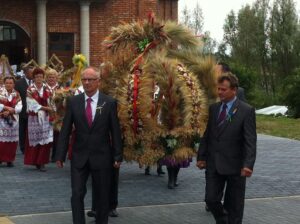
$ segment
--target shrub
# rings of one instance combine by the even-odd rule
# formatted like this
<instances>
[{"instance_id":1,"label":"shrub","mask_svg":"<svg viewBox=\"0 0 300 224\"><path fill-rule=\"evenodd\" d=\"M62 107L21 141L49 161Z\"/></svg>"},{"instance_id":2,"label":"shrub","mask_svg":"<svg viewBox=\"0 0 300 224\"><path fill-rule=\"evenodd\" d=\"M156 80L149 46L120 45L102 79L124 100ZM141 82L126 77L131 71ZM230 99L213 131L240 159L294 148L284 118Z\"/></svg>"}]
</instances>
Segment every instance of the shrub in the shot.
<instances>
[{"instance_id":1,"label":"shrub","mask_svg":"<svg viewBox=\"0 0 300 224\"><path fill-rule=\"evenodd\" d=\"M284 98L289 110L289 114L296 118L300 118L300 96L299 92L300 88L300 69L297 69L296 71L285 80L284 91Z\"/></svg>"},{"instance_id":2,"label":"shrub","mask_svg":"<svg viewBox=\"0 0 300 224\"><path fill-rule=\"evenodd\" d=\"M248 103L253 104L254 104L255 96L254 91L258 77L257 73L255 71L245 67L245 66L237 64L230 64L233 75L234 74L238 77L239 81L239 85L244 88L245 92L245 96Z\"/></svg>"}]
</instances>

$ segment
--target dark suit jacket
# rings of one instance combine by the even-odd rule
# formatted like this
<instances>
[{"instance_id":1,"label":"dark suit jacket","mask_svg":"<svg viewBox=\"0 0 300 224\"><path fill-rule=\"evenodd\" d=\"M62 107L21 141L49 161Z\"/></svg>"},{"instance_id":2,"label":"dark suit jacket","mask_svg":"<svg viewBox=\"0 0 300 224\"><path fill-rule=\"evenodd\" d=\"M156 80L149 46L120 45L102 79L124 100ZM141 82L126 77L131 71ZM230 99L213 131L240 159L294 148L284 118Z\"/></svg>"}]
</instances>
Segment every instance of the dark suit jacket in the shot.
<instances>
[{"instance_id":1,"label":"dark suit jacket","mask_svg":"<svg viewBox=\"0 0 300 224\"><path fill-rule=\"evenodd\" d=\"M84 93L69 98L67 104L67 108L57 145L57 153L56 160L65 161L69 143L69 139L74 123L75 131L75 142L72 147L72 156L71 161L73 166L80 168L84 166L88 161L91 169L101 169L112 168L112 161L122 162L122 147L121 134L117 112L117 104L116 100L99 92L99 97L97 107L103 105L101 112L97 109L91 128L89 126L85 114L85 102Z\"/></svg>"},{"instance_id":2,"label":"dark suit jacket","mask_svg":"<svg viewBox=\"0 0 300 224\"><path fill-rule=\"evenodd\" d=\"M217 128L217 120L222 103L220 102L211 105L209 109L209 117L207 127L199 147L197 161L202 160L207 162L207 169L214 170L223 175L235 175L240 173L242 168L246 167L252 170L255 162L256 154L256 140L257 142L255 111L253 107L237 99L232 106L228 114L232 114L230 120L227 115L227 118L221 126Z\"/></svg>"},{"instance_id":3,"label":"dark suit jacket","mask_svg":"<svg viewBox=\"0 0 300 224\"><path fill-rule=\"evenodd\" d=\"M15 88L19 93L22 101L22 106L23 104L22 110L19 116L21 117L19 118L26 118L27 116L26 112L27 110L27 104L26 100L28 84L27 83L25 77L22 78L16 81Z\"/></svg>"},{"instance_id":4,"label":"dark suit jacket","mask_svg":"<svg viewBox=\"0 0 300 224\"><path fill-rule=\"evenodd\" d=\"M237 98L242 101L244 102L248 102L246 100L244 88L240 87L238 87L237 92Z\"/></svg>"}]
</instances>

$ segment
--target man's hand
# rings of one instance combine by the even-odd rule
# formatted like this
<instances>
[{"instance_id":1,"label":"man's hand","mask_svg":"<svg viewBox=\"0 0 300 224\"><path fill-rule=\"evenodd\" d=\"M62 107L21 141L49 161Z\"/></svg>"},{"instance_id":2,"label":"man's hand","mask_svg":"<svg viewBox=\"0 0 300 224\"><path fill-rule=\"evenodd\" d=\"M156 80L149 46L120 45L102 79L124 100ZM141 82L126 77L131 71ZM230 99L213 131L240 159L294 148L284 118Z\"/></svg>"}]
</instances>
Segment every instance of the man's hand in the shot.
<instances>
[{"instance_id":1,"label":"man's hand","mask_svg":"<svg viewBox=\"0 0 300 224\"><path fill-rule=\"evenodd\" d=\"M202 160L198 161L197 162L196 166L201 170L206 168L206 161L200 161Z\"/></svg>"},{"instance_id":2,"label":"man's hand","mask_svg":"<svg viewBox=\"0 0 300 224\"><path fill-rule=\"evenodd\" d=\"M253 172L252 170L246 167L245 167L241 169L241 176L247 177L251 177L251 176Z\"/></svg>"},{"instance_id":3,"label":"man's hand","mask_svg":"<svg viewBox=\"0 0 300 224\"><path fill-rule=\"evenodd\" d=\"M64 163L61 161L56 161L56 164L58 168L63 168L64 167Z\"/></svg>"},{"instance_id":4,"label":"man's hand","mask_svg":"<svg viewBox=\"0 0 300 224\"><path fill-rule=\"evenodd\" d=\"M119 162L115 161L113 165L114 168L120 168L121 162Z\"/></svg>"}]
</instances>

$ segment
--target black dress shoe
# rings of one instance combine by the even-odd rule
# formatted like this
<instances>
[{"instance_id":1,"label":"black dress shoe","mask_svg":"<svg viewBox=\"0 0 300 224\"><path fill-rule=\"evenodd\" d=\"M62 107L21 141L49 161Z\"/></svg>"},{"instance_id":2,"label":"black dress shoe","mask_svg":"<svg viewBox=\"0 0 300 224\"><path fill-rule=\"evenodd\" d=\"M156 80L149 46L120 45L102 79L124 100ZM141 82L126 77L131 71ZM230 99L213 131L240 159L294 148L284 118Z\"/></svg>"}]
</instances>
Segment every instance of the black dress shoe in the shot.
<instances>
[{"instance_id":1,"label":"black dress shoe","mask_svg":"<svg viewBox=\"0 0 300 224\"><path fill-rule=\"evenodd\" d=\"M113 209L109 212L109 216L112 217L118 217L119 214L118 213L116 210L117 209Z\"/></svg>"},{"instance_id":2,"label":"black dress shoe","mask_svg":"<svg viewBox=\"0 0 300 224\"><path fill-rule=\"evenodd\" d=\"M166 173L161 169L163 168L159 167L158 166L157 171L158 176L163 175Z\"/></svg>"},{"instance_id":3,"label":"black dress shoe","mask_svg":"<svg viewBox=\"0 0 300 224\"><path fill-rule=\"evenodd\" d=\"M208 212L210 212L210 210L208 206L206 204L205 206L205 210Z\"/></svg>"},{"instance_id":4,"label":"black dress shoe","mask_svg":"<svg viewBox=\"0 0 300 224\"><path fill-rule=\"evenodd\" d=\"M145 175L151 175L150 172L150 167L149 166L145 168Z\"/></svg>"},{"instance_id":5,"label":"black dress shoe","mask_svg":"<svg viewBox=\"0 0 300 224\"><path fill-rule=\"evenodd\" d=\"M169 184L168 185L168 189L174 189L174 186Z\"/></svg>"},{"instance_id":6,"label":"black dress shoe","mask_svg":"<svg viewBox=\"0 0 300 224\"><path fill-rule=\"evenodd\" d=\"M7 167L14 167L14 164L11 162L7 162Z\"/></svg>"},{"instance_id":7,"label":"black dress shoe","mask_svg":"<svg viewBox=\"0 0 300 224\"><path fill-rule=\"evenodd\" d=\"M92 217L96 218L96 211L90 210L92 211L89 211L86 213L88 217Z\"/></svg>"},{"instance_id":8,"label":"black dress shoe","mask_svg":"<svg viewBox=\"0 0 300 224\"><path fill-rule=\"evenodd\" d=\"M40 165L40 169L38 169L42 172L46 172L47 171L45 165Z\"/></svg>"}]
</instances>

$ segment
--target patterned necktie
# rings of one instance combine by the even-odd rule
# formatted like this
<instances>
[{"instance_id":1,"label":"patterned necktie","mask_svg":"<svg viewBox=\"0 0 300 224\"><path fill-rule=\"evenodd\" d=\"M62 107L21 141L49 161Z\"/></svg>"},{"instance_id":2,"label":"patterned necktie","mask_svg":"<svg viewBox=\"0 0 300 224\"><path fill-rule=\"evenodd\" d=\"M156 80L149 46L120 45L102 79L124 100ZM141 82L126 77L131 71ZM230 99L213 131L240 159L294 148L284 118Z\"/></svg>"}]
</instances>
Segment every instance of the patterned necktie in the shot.
<instances>
[{"instance_id":1,"label":"patterned necktie","mask_svg":"<svg viewBox=\"0 0 300 224\"><path fill-rule=\"evenodd\" d=\"M92 98L89 97L86 101L87 101L86 107L86 111L85 114L86 112L86 116L88 123L89 127L93 126L92 125L92 108L91 106Z\"/></svg>"},{"instance_id":2,"label":"patterned necktie","mask_svg":"<svg viewBox=\"0 0 300 224\"><path fill-rule=\"evenodd\" d=\"M227 111L226 112L227 106L226 104L223 104L222 110L220 114L219 115L217 122L218 127L220 124L222 124L226 117Z\"/></svg>"}]
</instances>

